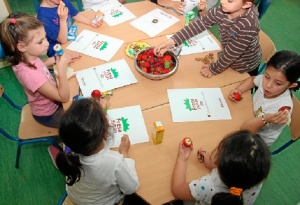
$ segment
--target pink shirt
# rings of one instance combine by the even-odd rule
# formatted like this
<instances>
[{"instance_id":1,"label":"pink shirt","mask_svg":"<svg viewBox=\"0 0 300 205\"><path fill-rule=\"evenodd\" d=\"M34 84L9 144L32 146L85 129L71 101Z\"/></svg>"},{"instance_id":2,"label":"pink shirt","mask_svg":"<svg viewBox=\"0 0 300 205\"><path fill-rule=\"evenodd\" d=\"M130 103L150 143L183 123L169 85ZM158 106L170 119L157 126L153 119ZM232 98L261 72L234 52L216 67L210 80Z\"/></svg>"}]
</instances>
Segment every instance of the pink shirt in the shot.
<instances>
[{"instance_id":1,"label":"pink shirt","mask_svg":"<svg viewBox=\"0 0 300 205\"><path fill-rule=\"evenodd\" d=\"M51 115L56 111L58 107L58 103L43 96L37 90L48 81L56 87L56 83L53 78L48 69L39 57L36 60L31 62L33 64L37 67L36 69L28 67L25 63L19 63L18 65L12 66L14 72L17 78L23 87L25 91L28 98L29 103L31 107L32 114L38 116L47 116Z\"/></svg>"}]
</instances>

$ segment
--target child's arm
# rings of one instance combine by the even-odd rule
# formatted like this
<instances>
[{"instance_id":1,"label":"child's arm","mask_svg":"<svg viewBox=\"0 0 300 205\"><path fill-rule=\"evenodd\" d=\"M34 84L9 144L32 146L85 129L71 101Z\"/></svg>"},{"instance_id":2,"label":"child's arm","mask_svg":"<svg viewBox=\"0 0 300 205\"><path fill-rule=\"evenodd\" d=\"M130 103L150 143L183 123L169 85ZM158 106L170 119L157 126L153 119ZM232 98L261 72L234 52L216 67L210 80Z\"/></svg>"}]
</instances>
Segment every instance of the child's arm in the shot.
<instances>
[{"instance_id":1,"label":"child's arm","mask_svg":"<svg viewBox=\"0 0 300 205\"><path fill-rule=\"evenodd\" d=\"M240 85L230 92L229 96L228 97L231 101L236 102L237 102L234 98L234 93L239 93L241 95L245 92L251 89L255 86L254 81L255 76L250 76L250 77L243 81Z\"/></svg>"},{"instance_id":2,"label":"child's arm","mask_svg":"<svg viewBox=\"0 0 300 205\"><path fill-rule=\"evenodd\" d=\"M68 16L68 9L63 3L59 4L57 11L57 13L59 17L59 31L57 39L58 43L59 42L62 44L67 42L68 30L67 20Z\"/></svg>"},{"instance_id":3,"label":"child's arm","mask_svg":"<svg viewBox=\"0 0 300 205\"><path fill-rule=\"evenodd\" d=\"M46 58L42 60L47 67L53 65L55 62L55 58L53 57L48 57L50 58Z\"/></svg>"},{"instance_id":4,"label":"child's arm","mask_svg":"<svg viewBox=\"0 0 300 205\"><path fill-rule=\"evenodd\" d=\"M182 140L179 145L179 149L177 158L175 166L173 172L171 186L173 196L178 199L185 200L193 200L189 187L189 185L186 181L186 161L187 161L190 154L193 149L192 147L188 147L184 146Z\"/></svg>"},{"instance_id":5,"label":"child's arm","mask_svg":"<svg viewBox=\"0 0 300 205\"><path fill-rule=\"evenodd\" d=\"M58 87L53 86L49 81L42 85L37 91L43 95L51 100L53 100L64 103L64 102L68 102L70 97L70 92L69 85L66 72L67 69L66 69L71 60L71 56L65 53L57 60L57 68L58 74L57 78L58 82Z\"/></svg>"},{"instance_id":6,"label":"child's arm","mask_svg":"<svg viewBox=\"0 0 300 205\"><path fill-rule=\"evenodd\" d=\"M260 129L270 123L274 124L278 124L281 125L286 124L287 121L289 117L289 114L287 110L283 111L277 112L273 114L270 113L263 115L258 116L250 119L244 122L241 127L241 130L248 130L253 133L257 133Z\"/></svg>"},{"instance_id":7,"label":"child's arm","mask_svg":"<svg viewBox=\"0 0 300 205\"><path fill-rule=\"evenodd\" d=\"M89 25L96 28L99 27L103 24L103 19L102 19L99 21L98 21L95 23L92 22L92 19L87 18L89 17L84 16L82 12L80 12L75 16L73 17L74 19L75 20L82 23Z\"/></svg>"}]
</instances>

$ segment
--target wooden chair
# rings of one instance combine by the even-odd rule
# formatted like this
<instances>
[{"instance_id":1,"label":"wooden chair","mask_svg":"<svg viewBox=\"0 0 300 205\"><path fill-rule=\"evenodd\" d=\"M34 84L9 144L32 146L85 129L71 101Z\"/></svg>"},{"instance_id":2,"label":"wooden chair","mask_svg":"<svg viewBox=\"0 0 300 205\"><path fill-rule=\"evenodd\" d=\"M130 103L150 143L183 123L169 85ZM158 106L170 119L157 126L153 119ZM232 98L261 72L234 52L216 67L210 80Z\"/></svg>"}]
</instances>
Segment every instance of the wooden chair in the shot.
<instances>
[{"instance_id":1,"label":"wooden chair","mask_svg":"<svg viewBox=\"0 0 300 205\"><path fill-rule=\"evenodd\" d=\"M293 109L291 119L290 129L291 131L291 139L276 150L272 151L272 155L275 155L279 153L288 147L292 144L299 139L300 135L300 103L296 97L294 96L292 97L293 103Z\"/></svg>"},{"instance_id":2,"label":"wooden chair","mask_svg":"<svg viewBox=\"0 0 300 205\"><path fill-rule=\"evenodd\" d=\"M72 202L70 198L69 199L68 195L66 191L61 198L58 204L59 205L76 205L76 204Z\"/></svg>"},{"instance_id":3,"label":"wooden chair","mask_svg":"<svg viewBox=\"0 0 300 205\"><path fill-rule=\"evenodd\" d=\"M7 133L4 129L0 128L0 133L9 139L18 142L16 161L15 167L18 168L19 166L19 161L21 153L21 149L23 145L31 143L34 143L47 142L51 143L58 148L61 149L61 148L56 142L54 139L55 136L58 136L58 129L56 128L52 128L44 126L38 123L33 117L30 108L29 104L25 104L24 106L19 106L14 103L4 92L4 88L1 84L0 87L0 97L3 97L13 108L21 111L21 116L18 134L18 137L13 136Z\"/></svg>"},{"instance_id":4,"label":"wooden chair","mask_svg":"<svg viewBox=\"0 0 300 205\"><path fill-rule=\"evenodd\" d=\"M276 48L273 42L268 35L261 30L260 29L259 36L259 41L262 51L262 59L263 65L259 68L258 73L259 74L263 72L265 70L266 66L266 65L269 60L276 52Z\"/></svg>"},{"instance_id":5,"label":"wooden chair","mask_svg":"<svg viewBox=\"0 0 300 205\"><path fill-rule=\"evenodd\" d=\"M83 8L81 0L76 0L78 8L79 11L83 11ZM33 2L35 7L36 13L39 5L38 0L33 0Z\"/></svg>"}]
</instances>

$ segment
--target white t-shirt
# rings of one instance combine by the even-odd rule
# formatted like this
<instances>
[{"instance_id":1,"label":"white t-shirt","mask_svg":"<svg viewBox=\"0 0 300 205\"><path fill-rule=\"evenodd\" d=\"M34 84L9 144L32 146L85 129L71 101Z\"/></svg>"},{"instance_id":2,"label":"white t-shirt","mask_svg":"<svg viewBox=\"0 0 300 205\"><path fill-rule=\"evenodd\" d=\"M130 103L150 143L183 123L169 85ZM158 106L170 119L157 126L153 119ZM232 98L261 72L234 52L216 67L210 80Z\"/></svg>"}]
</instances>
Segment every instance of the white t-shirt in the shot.
<instances>
[{"instance_id":1,"label":"white t-shirt","mask_svg":"<svg viewBox=\"0 0 300 205\"><path fill-rule=\"evenodd\" d=\"M113 205L120 201L125 195L129 195L136 192L139 186L138 177L135 168L135 160L128 158L124 158L119 152L110 150L108 146L107 146L99 152L91 156L85 156L79 155L83 170L80 181L71 186L66 186L68 195L75 204L80 205Z\"/></svg>"},{"instance_id":2,"label":"white t-shirt","mask_svg":"<svg viewBox=\"0 0 300 205\"><path fill-rule=\"evenodd\" d=\"M99 4L100 4L105 1L108 1L106 0L82 0L82 2L84 10L88 10L93 8L91 7Z\"/></svg>"},{"instance_id":3,"label":"white t-shirt","mask_svg":"<svg viewBox=\"0 0 300 205\"><path fill-rule=\"evenodd\" d=\"M287 90L282 94L279 96L275 98L271 98L271 99L264 98L264 93L262 85L263 75L259 75L254 78L254 83L258 88L256 92L253 97L253 104L254 108L255 116L260 116L264 114L271 113L277 113L280 108L284 106L288 106L291 107L290 114L292 113L293 104L290 92L291 91ZM261 136L268 146L271 146L273 142L275 142L280 134L285 125L271 124L270 124L263 127L262 127L258 134Z\"/></svg>"},{"instance_id":4,"label":"white t-shirt","mask_svg":"<svg viewBox=\"0 0 300 205\"><path fill-rule=\"evenodd\" d=\"M217 193L222 192L229 193L229 189L221 180L218 173L217 168L213 169L211 173L200 178L192 181L189 185L190 190L192 195L195 199L196 200L195 205L207 205L211 204L212 197ZM262 186L262 183L259 184L249 189L243 191L243 195L244 205L251 205L255 202L256 198L257 198Z\"/></svg>"}]
</instances>

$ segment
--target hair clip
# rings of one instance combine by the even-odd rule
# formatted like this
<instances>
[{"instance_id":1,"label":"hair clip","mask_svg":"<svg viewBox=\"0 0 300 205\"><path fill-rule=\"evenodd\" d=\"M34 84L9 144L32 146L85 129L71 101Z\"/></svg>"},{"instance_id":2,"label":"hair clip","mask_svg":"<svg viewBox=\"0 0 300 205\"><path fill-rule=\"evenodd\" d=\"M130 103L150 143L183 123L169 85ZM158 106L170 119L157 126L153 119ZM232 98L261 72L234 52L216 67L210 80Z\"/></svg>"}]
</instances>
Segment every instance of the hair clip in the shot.
<instances>
[{"instance_id":1,"label":"hair clip","mask_svg":"<svg viewBox=\"0 0 300 205\"><path fill-rule=\"evenodd\" d=\"M241 196L241 194L243 190L244 189L233 187L231 187L230 190L230 194L237 196Z\"/></svg>"},{"instance_id":2,"label":"hair clip","mask_svg":"<svg viewBox=\"0 0 300 205\"><path fill-rule=\"evenodd\" d=\"M16 19L15 18L11 18L11 23L15 25L16 23Z\"/></svg>"}]
</instances>

